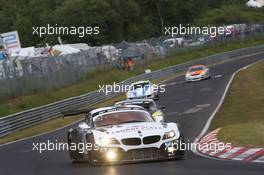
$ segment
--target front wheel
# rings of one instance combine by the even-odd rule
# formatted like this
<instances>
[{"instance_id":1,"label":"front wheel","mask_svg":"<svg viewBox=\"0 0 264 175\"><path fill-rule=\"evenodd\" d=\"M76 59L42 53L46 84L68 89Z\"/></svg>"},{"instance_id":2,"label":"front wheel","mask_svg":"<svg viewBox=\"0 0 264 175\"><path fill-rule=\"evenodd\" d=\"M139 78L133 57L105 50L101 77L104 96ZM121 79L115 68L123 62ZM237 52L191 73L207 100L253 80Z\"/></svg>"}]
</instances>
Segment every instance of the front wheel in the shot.
<instances>
[{"instance_id":1,"label":"front wheel","mask_svg":"<svg viewBox=\"0 0 264 175\"><path fill-rule=\"evenodd\" d=\"M80 154L78 149L74 150L72 150L70 149L72 142L72 138L71 133L68 133L68 139L67 137L69 149L69 154L70 158L73 163L79 163L81 161L82 157L82 155Z\"/></svg>"},{"instance_id":2,"label":"front wheel","mask_svg":"<svg viewBox=\"0 0 264 175\"><path fill-rule=\"evenodd\" d=\"M97 163L95 159L95 155L94 157L95 151L94 150L90 150L89 152L88 150L88 163L92 166L98 165L97 164ZM91 133L87 135L86 139L87 143L91 143L91 144L95 145L94 137L92 133Z\"/></svg>"},{"instance_id":3,"label":"front wheel","mask_svg":"<svg viewBox=\"0 0 264 175\"><path fill-rule=\"evenodd\" d=\"M177 159L184 159L185 155L185 150L183 149L181 149L177 151L178 156ZM184 137L182 136L180 136L179 141L181 143L185 143Z\"/></svg>"}]
</instances>

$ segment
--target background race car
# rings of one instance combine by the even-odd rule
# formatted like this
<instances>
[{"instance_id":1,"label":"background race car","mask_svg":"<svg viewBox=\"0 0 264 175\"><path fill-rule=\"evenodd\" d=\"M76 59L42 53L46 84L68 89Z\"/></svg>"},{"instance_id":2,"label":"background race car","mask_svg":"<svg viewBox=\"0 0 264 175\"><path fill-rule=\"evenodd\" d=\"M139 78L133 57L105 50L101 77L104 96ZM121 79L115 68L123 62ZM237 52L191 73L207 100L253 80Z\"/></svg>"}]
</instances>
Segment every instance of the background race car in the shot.
<instances>
[{"instance_id":1,"label":"background race car","mask_svg":"<svg viewBox=\"0 0 264 175\"><path fill-rule=\"evenodd\" d=\"M207 79L210 78L209 68L208 68L204 65L197 65L190 67L186 73L185 75L185 79L187 82L190 81L198 81L203 79Z\"/></svg>"},{"instance_id":2,"label":"background race car","mask_svg":"<svg viewBox=\"0 0 264 175\"><path fill-rule=\"evenodd\" d=\"M157 100L159 99L158 90L159 90L158 86L154 84L147 80L145 81L139 81L131 84L130 87L129 91L127 93L127 99L132 99L145 98L149 98Z\"/></svg>"},{"instance_id":3,"label":"background race car","mask_svg":"<svg viewBox=\"0 0 264 175\"><path fill-rule=\"evenodd\" d=\"M155 103L155 101L151 99L133 99L131 100L126 100L120 101L115 103L116 106L135 105L141 106L150 113L151 113L152 117L157 121L163 122L164 117L164 113L161 111L166 108L164 107L166 106L159 107L157 103Z\"/></svg>"},{"instance_id":4,"label":"background race car","mask_svg":"<svg viewBox=\"0 0 264 175\"><path fill-rule=\"evenodd\" d=\"M154 120L149 112L143 109L143 107L134 105L128 105L121 107L119 106L107 107L96 109L89 112L84 112L86 114L85 121L81 123L76 128L68 130L68 143L73 149L69 150L71 160L75 162L83 161L87 161L91 164L114 163L132 162L156 160L164 160L180 158L184 158L184 151L180 150L178 144L183 142L182 134L179 130L178 124L174 123L165 123ZM63 115L67 116L79 114L83 112L71 112ZM82 147L76 146L75 145L79 145L82 144Z\"/></svg>"}]
</instances>

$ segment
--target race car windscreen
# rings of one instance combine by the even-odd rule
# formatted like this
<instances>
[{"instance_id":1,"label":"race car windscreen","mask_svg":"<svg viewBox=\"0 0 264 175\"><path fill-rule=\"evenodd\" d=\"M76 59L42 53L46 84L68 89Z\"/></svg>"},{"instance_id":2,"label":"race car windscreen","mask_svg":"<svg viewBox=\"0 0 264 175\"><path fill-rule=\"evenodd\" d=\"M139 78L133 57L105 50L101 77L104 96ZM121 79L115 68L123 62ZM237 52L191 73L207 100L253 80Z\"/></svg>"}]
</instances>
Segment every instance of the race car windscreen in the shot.
<instances>
[{"instance_id":1,"label":"race car windscreen","mask_svg":"<svg viewBox=\"0 0 264 175\"><path fill-rule=\"evenodd\" d=\"M147 83L142 83L133 85L131 88L131 90L135 90L141 88L143 88L150 85L149 82L145 82Z\"/></svg>"},{"instance_id":2,"label":"race car windscreen","mask_svg":"<svg viewBox=\"0 0 264 175\"><path fill-rule=\"evenodd\" d=\"M191 67L189 70L189 72L199 71L200 70L204 70L204 67L202 66L198 66L200 67Z\"/></svg>"},{"instance_id":3,"label":"race car windscreen","mask_svg":"<svg viewBox=\"0 0 264 175\"><path fill-rule=\"evenodd\" d=\"M150 102L151 103L142 103L137 105L144 107L144 109L145 109L150 112L152 113L156 111L157 110L154 104Z\"/></svg>"},{"instance_id":4,"label":"race car windscreen","mask_svg":"<svg viewBox=\"0 0 264 175\"><path fill-rule=\"evenodd\" d=\"M140 102L136 103L138 102L121 102L123 103L119 103L119 105L137 105L143 107L143 108L151 113L155 112L156 110L157 112L157 108L153 102L146 102L148 103Z\"/></svg>"},{"instance_id":5,"label":"race car windscreen","mask_svg":"<svg viewBox=\"0 0 264 175\"><path fill-rule=\"evenodd\" d=\"M93 119L93 122L95 127L99 127L115 125L127 123L142 122L153 122L153 120L149 114L145 112L135 111L127 111L125 112L119 112L104 114L99 116L95 116Z\"/></svg>"}]
</instances>

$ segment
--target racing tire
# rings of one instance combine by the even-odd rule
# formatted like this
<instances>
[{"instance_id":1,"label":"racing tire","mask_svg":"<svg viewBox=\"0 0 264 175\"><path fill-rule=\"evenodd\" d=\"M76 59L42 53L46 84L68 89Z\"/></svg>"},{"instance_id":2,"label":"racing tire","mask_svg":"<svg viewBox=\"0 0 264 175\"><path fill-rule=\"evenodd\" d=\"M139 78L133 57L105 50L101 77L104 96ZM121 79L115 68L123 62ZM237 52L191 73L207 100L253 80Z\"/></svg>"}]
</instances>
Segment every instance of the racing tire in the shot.
<instances>
[{"instance_id":1,"label":"racing tire","mask_svg":"<svg viewBox=\"0 0 264 175\"><path fill-rule=\"evenodd\" d=\"M88 162L90 166L95 166L99 164L93 160L95 160L94 157L94 152L92 149L90 152L89 150L88 157ZM87 143L93 143L91 144L95 145L94 138L93 134L90 134L87 140Z\"/></svg>"},{"instance_id":2,"label":"racing tire","mask_svg":"<svg viewBox=\"0 0 264 175\"><path fill-rule=\"evenodd\" d=\"M176 159L181 160L185 159L185 150L181 151L180 151L182 155ZM183 136L180 136L180 139L179 139L181 142L182 143L186 142L185 141Z\"/></svg>"},{"instance_id":3,"label":"racing tire","mask_svg":"<svg viewBox=\"0 0 264 175\"><path fill-rule=\"evenodd\" d=\"M80 163L82 160L82 156L79 152L78 149L74 150L70 150L69 148L69 155L72 162L73 163ZM70 146L72 142L72 139L70 131L68 134L67 142L68 140L68 145Z\"/></svg>"}]
</instances>

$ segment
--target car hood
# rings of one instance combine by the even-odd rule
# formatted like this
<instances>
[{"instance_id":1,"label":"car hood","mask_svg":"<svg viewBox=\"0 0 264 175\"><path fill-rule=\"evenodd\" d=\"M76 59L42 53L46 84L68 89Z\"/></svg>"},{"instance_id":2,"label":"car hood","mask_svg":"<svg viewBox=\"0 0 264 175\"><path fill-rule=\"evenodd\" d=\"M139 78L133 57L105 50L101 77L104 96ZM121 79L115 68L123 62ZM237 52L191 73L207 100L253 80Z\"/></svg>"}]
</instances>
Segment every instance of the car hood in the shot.
<instances>
[{"instance_id":1,"label":"car hood","mask_svg":"<svg viewBox=\"0 0 264 175\"><path fill-rule=\"evenodd\" d=\"M203 70L196 70L198 71L193 71L189 73L192 75L199 75L203 73Z\"/></svg>"},{"instance_id":2,"label":"car hood","mask_svg":"<svg viewBox=\"0 0 264 175\"><path fill-rule=\"evenodd\" d=\"M110 127L102 127L94 129L93 133L96 139L97 138L105 136L118 139L119 140L124 138L128 138L141 137L152 135L159 135L163 136L165 132L168 132L174 130L177 136L179 133L176 123L170 123L150 122L141 122L139 123L130 123L112 126Z\"/></svg>"}]
</instances>

